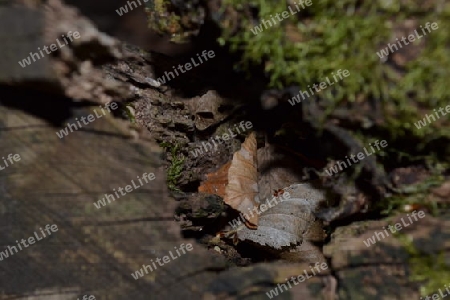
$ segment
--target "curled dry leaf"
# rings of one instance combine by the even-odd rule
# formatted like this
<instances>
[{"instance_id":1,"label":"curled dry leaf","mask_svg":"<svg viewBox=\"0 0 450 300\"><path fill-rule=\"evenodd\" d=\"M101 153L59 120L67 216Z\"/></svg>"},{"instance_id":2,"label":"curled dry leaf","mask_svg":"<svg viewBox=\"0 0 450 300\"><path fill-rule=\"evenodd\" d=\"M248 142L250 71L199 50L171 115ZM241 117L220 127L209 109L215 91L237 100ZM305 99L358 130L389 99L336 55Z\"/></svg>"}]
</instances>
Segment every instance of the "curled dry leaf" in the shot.
<instances>
[{"instance_id":1,"label":"curled dry leaf","mask_svg":"<svg viewBox=\"0 0 450 300\"><path fill-rule=\"evenodd\" d=\"M320 203L325 200L325 195L322 191L315 189L309 184L295 184L283 189L284 194L262 203L258 211L259 219L258 229L254 230L243 228L237 232L239 240L248 240L258 244L277 249L298 245L309 235L314 226L312 226L316 221L314 214ZM286 193L290 193L288 198Z\"/></svg>"},{"instance_id":2,"label":"curled dry leaf","mask_svg":"<svg viewBox=\"0 0 450 300\"><path fill-rule=\"evenodd\" d=\"M259 206L257 167L257 145L255 133L253 131L246 139L242 145L240 150L234 153L230 168L228 174L228 184L225 190L224 202L240 212L246 213ZM246 218L247 225L251 227L256 227L258 224L258 215L254 214L253 216Z\"/></svg>"}]
</instances>

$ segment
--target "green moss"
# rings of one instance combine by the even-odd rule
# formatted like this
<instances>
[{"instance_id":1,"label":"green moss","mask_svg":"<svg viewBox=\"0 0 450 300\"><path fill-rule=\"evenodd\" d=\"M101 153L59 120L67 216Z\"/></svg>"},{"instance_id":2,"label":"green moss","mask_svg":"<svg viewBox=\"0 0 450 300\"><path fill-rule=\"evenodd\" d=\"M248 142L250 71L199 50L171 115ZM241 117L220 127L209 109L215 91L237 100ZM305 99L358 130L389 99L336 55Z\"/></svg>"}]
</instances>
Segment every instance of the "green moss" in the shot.
<instances>
[{"instance_id":1,"label":"green moss","mask_svg":"<svg viewBox=\"0 0 450 300\"><path fill-rule=\"evenodd\" d=\"M124 114L128 117L129 121L133 124L136 124L136 122L134 114L133 114L131 109L135 110L134 109L132 105L127 103L124 107L123 110Z\"/></svg>"},{"instance_id":2,"label":"green moss","mask_svg":"<svg viewBox=\"0 0 450 300\"><path fill-rule=\"evenodd\" d=\"M447 83L450 73L450 2L432 1L425 5L408 1L362 1L352 0L334 1L330 0L318 1L312 0L312 5L267 28L255 35L251 29L289 9L286 1L264 0L252 0L243 4L241 0L224 0L224 20L222 24L223 32L218 42L241 54L241 61L235 68L249 72L251 66L262 65L270 82L271 87L280 88L295 84L307 92L308 87L332 77L334 71L347 69L351 74L315 95L315 99L324 109L324 114L316 117L320 129L335 110L345 111L354 104L373 108L375 103L381 112L376 124L368 128L351 128L354 135L364 146L376 139L386 139L390 146L376 154L380 162L423 162L440 170L450 167L449 163L444 158L450 156L449 131L450 118L446 116L419 129L413 124L434 111L449 104L450 92ZM416 29L421 32L420 25L436 22L439 27L411 45L402 45L408 52L419 50L416 57L404 66L404 70L395 70L390 63L382 62L376 52L395 42L394 33L407 20L415 20L416 24L400 35L406 37ZM400 191L377 206L387 214L407 203L423 203L430 188L443 180L436 172L432 177L414 188L413 192ZM226 19L226 12L231 9L238 12L240 17L237 24ZM431 151L426 150L431 142L442 141L442 148ZM369 109L361 118L373 120ZM260 23L253 22L252 12L256 12ZM394 58L391 52L389 58Z\"/></svg>"},{"instance_id":3,"label":"green moss","mask_svg":"<svg viewBox=\"0 0 450 300\"><path fill-rule=\"evenodd\" d=\"M171 155L170 161L171 163L167 170L167 180L168 188L173 191L181 191L177 186L178 180L181 176L181 173L183 169L185 159L184 155L180 151L180 145L176 144L172 144L165 142L161 143L159 145L167 150Z\"/></svg>"},{"instance_id":4,"label":"green moss","mask_svg":"<svg viewBox=\"0 0 450 300\"><path fill-rule=\"evenodd\" d=\"M203 23L204 13L203 11L198 9L198 5L191 2L163 0L147 0L146 6L145 10L148 18L148 27L161 34L168 34L171 38L171 42L184 43L189 41L189 37L198 34L199 27Z\"/></svg>"},{"instance_id":5,"label":"green moss","mask_svg":"<svg viewBox=\"0 0 450 300\"><path fill-rule=\"evenodd\" d=\"M437 255L432 255L420 252L414 245L412 241L408 237L408 235L400 234L396 234L396 237L401 241L409 255L409 259L408 263L411 271L410 280L421 283L420 292L422 297L428 295L435 293L440 289L444 289L446 285L450 282L450 267L445 264L445 253L440 253Z\"/></svg>"},{"instance_id":6,"label":"green moss","mask_svg":"<svg viewBox=\"0 0 450 300\"><path fill-rule=\"evenodd\" d=\"M147 6L146 11L148 15L149 27L161 33L169 33L171 34L180 29L180 27L178 24L180 17L168 12L169 8L171 4L169 0L151 0Z\"/></svg>"},{"instance_id":7,"label":"green moss","mask_svg":"<svg viewBox=\"0 0 450 300\"><path fill-rule=\"evenodd\" d=\"M393 213L406 205L418 204L429 209L433 215L437 215L437 210L436 203L427 201L426 198L431 188L438 186L444 182L446 178L442 175L442 164L433 168L430 167L433 173L426 179L416 184L409 185L403 188L397 190L395 195L388 197L377 203L377 208L380 209L382 214L388 215Z\"/></svg>"},{"instance_id":8,"label":"green moss","mask_svg":"<svg viewBox=\"0 0 450 300\"><path fill-rule=\"evenodd\" d=\"M317 1L312 0L312 5L255 35L251 30L255 25L248 19L240 20L240 29L236 31L231 23L223 22L224 33L219 39L220 43L229 45L231 49L242 53L242 59L238 68L246 70L252 65L263 64L270 81L271 86L279 88L289 85L298 85L305 91L308 85L324 81L326 77L332 79L332 73L339 69L348 69L351 75L317 94L318 98L326 100L328 114L341 105L361 99L376 99L380 104L386 120L381 126L391 133L392 137L411 136L422 138L424 143L434 139L450 135L450 132L436 122L419 130L412 124L422 118L427 109L432 109L447 105L450 98L450 90L446 86L450 73L450 49L444 46L450 44L450 3L442 4L440 10L433 8L423 8L419 5L412 3L401 4L397 1L373 1L363 2L354 0L334 1L329 0ZM436 22L439 27L417 42L422 43L426 40L426 46L418 57L406 66L404 74L397 73L387 64L381 62L377 52L392 41L393 19L397 25L410 17L418 20L417 27L428 22ZM289 10L285 1L253 0L244 6L240 0L225 0L225 4L232 7L244 16L243 11L250 7L258 11L260 20L269 20L270 16Z\"/></svg>"}]
</instances>

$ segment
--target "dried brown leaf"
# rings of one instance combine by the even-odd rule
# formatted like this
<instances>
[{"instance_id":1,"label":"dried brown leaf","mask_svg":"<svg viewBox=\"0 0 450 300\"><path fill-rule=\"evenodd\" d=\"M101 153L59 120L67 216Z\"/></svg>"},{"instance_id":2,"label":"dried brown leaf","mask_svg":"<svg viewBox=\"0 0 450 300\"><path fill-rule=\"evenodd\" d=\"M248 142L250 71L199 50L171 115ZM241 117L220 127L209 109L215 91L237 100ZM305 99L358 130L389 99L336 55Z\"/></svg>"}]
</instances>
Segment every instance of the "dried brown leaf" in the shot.
<instances>
[{"instance_id":1,"label":"dried brown leaf","mask_svg":"<svg viewBox=\"0 0 450 300\"><path fill-rule=\"evenodd\" d=\"M219 196L223 198L225 195L225 189L228 183L228 172L232 162L228 162L215 172L210 173L206 175L206 180L202 182L198 189L199 192L214 194Z\"/></svg>"},{"instance_id":2,"label":"dried brown leaf","mask_svg":"<svg viewBox=\"0 0 450 300\"><path fill-rule=\"evenodd\" d=\"M295 184L283 189L285 194L273 198L261 204L259 213L260 217L258 228L255 230L244 228L237 233L240 240L248 240L261 245L277 249L284 247L299 245L308 234L313 225L316 220L314 214L320 203L325 200L325 194L321 191L314 188L309 184ZM288 199L286 193L289 193L290 197Z\"/></svg>"},{"instance_id":3,"label":"dried brown leaf","mask_svg":"<svg viewBox=\"0 0 450 300\"><path fill-rule=\"evenodd\" d=\"M246 214L259 205L258 187L257 168L257 145L255 133L253 131L246 139L242 145L240 150L234 153L230 168L228 174L228 184L225 190L224 202L239 211ZM256 214L246 219L250 225L256 226L258 223L258 217Z\"/></svg>"},{"instance_id":4,"label":"dried brown leaf","mask_svg":"<svg viewBox=\"0 0 450 300\"><path fill-rule=\"evenodd\" d=\"M237 231L237 238L242 241L250 241L260 245L276 249L283 249L282 253L290 260L324 261L319 248L307 241L322 241L324 237L321 221L316 220L314 214L320 203L325 200L325 194L308 184L298 184L302 179L302 170L303 166L292 154L268 144L262 149L257 150L256 136L253 132L242 145L240 150L234 154L228 173L228 184L225 190L224 202L240 212L242 219L248 226ZM258 182L258 169L261 173L261 177Z\"/></svg>"}]
</instances>

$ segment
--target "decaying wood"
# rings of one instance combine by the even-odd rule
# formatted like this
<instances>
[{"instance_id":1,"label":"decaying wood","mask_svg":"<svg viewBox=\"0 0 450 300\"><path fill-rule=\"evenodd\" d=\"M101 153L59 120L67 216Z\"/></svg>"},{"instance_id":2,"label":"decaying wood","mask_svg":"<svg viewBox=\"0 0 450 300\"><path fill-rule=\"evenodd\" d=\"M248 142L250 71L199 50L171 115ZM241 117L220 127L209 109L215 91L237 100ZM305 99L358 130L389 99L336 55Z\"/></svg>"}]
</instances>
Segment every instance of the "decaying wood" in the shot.
<instances>
[{"instance_id":1,"label":"decaying wood","mask_svg":"<svg viewBox=\"0 0 450 300\"><path fill-rule=\"evenodd\" d=\"M140 134L183 145L183 155L201 145L211 132L226 127L231 111L222 114L214 104L207 112L191 108L205 95L222 97L211 90L192 98L181 97L170 87L156 87L154 66L162 62L162 56L121 42L101 32L76 10L57 0L45 1L45 8L32 1L20 1L29 3L28 8L0 5L0 30L9 34L0 34L1 49L0 68L0 119L1 155L18 152L23 159L0 173L0 238L3 248L15 244L15 240L30 237L41 225L56 224L59 229L52 237L23 250L0 262L0 299L23 297L71 299L90 293L99 299L234 299L246 297L267 298L266 293L291 276L296 276L309 269L309 264L270 262L255 264L247 268L233 268L226 259L234 255L251 263L250 257L261 253L241 254L239 248L217 246L209 247L181 236L180 230L207 231L206 226L226 214L224 205L218 197L197 196L177 202L168 194L160 147L154 142L136 138L130 131L129 122L109 114L60 140L55 133L68 123L90 113L100 105L110 101L134 103L136 123L143 125ZM305 241L292 251L281 253L278 258L298 262L298 253L305 253L313 261L326 261L330 269L282 294L276 299L337 299L376 299L378 294L387 299L405 299L418 298L418 284L411 282L408 254L396 238L389 237L368 248L362 242L387 225L387 221L368 221L340 227L333 233L323 252L325 257L317 255L318 233L323 233L321 224L313 223L305 234ZM404 229L402 233L411 237L416 248L425 253L448 255L449 224L445 217L428 216L424 219ZM288 155L267 147L258 151L257 155L263 164L259 185L263 194L271 195L280 180L269 173L270 167L282 168L270 159L283 161L290 166L283 175L292 185L300 180L302 165L287 159ZM187 162L181 182L185 184L200 179L214 167L225 164L240 145L237 139ZM47 45L63 34L78 30L82 38L23 69L17 62L42 45ZM155 172L156 180L99 209L92 203L145 172ZM184 243L193 243L193 250L137 280L131 278L133 272ZM364 171L372 176L370 183L376 188L375 199L387 190L386 176L369 157L363 164ZM339 209L328 212L328 219L353 214L367 203L363 200L350 203L343 201ZM350 136L331 125L324 128L349 149L357 147ZM434 189L431 197L448 203L448 183ZM304 107L305 119L314 119L319 114L310 100ZM214 111L212 120L195 119L195 113L206 115ZM357 197L361 191L356 187L350 191L352 197ZM391 224L399 221L400 215Z\"/></svg>"},{"instance_id":2,"label":"decaying wood","mask_svg":"<svg viewBox=\"0 0 450 300\"><path fill-rule=\"evenodd\" d=\"M68 122L75 123L75 117L91 114L99 106L76 105L75 100L86 100L98 104L140 97L140 90L144 89L145 98L162 94L149 84L145 77L152 76L149 56L134 47L123 49L112 39L98 33L93 26L73 11L55 1L50 1L46 12L36 11L37 15L53 15L53 35L68 30L80 29L80 36L91 34L91 39L83 39L45 62L51 73L22 73L15 77L11 74L4 75L2 82L18 81L11 87L1 87L0 132L2 139L2 153L20 153L22 160L1 173L0 188L0 203L2 243L13 246L15 239L30 237L41 225L56 224L59 229L50 240L42 241L2 261L0 265L1 293L5 297L55 297L59 299L72 299L87 294L95 295L96 299L202 299L203 295L217 293L213 287L223 284L216 271L227 269L225 259L214 251L209 251L192 240L186 240L181 237L179 224L174 220L176 202L168 196L159 148L154 143L134 139L128 128L128 121L119 120L108 114L61 139L55 134ZM98 210L93 204L107 193L129 183L131 179L146 172L155 172L156 180ZM132 273L156 258L161 258L181 243L192 243L194 250L137 280L133 279ZM98 63L79 55L82 47L89 47L112 60L109 64ZM47 84L44 91L35 91L36 85L29 90L23 87L40 76ZM224 291L231 297L242 288L236 282ZM236 269L229 273L238 278L246 275L246 270ZM29 50L46 42L41 34L40 40L30 45ZM275 273L268 273L266 282L274 282ZM249 278L246 285L252 287L258 279ZM261 290L262 295L270 288L265 284ZM39 62L33 68L40 69ZM71 96L73 100L61 96Z\"/></svg>"}]
</instances>

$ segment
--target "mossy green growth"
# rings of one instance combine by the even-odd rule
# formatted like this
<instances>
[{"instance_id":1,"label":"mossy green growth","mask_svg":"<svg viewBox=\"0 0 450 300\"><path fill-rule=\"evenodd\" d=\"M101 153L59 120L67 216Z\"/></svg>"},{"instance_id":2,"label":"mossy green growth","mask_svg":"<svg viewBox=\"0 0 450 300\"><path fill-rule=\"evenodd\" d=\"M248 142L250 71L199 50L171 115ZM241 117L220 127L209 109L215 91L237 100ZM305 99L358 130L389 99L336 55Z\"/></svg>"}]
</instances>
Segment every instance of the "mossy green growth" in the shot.
<instances>
[{"instance_id":1,"label":"mossy green growth","mask_svg":"<svg viewBox=\"0 0 450 300\"><path fill-rule=\"evenodd\" d=\"M254 24L241 12L240 29L235 31L232 22L223 22L223 33L219 40L220 44L229 45L231 49L242 53L242 61L237 67L242 70L247 70L251 65L262 64L270 80L270 86L279 88L290 85L298 85L304 92L314 83L324 82L327 77L331 80L334 71L347 69L351 74L315 95L320 99L327 99L327 114L339 106L362 99L369 101L373 99L379 103L386 120L381 126L390 132L392 137L413 136L423 139L424 144L431 140L442 137L450 137L450 132L438 121L419 129L412 124L423 117L425 113L449 104L450 94L447 84L450 73L450 3L432 3L426 8L408 1L403 4L397 1L362 1L352 0L335 1L329 0L319 1L311 0L313 5L307 6L298 13L268 27L257 34L252 33L253 27L262 24L262 20L271 20L277 14L288 10L287 1L263 0L247 1L245 5L239 0L224 0L225 5L239 12L250 9L258 12L260 24ZM388 64L382 62L377 52L386 47L388 42L392 44L396 42L393 36L393 28L407 19L416 19L418 24L414 28L421 32L420 25L424 25L428 22L437 22L438 30L433 30L414 44L422 45L425 41L425 46L418 57L405 66L404 72L397 72ZM406 37L413 32L407 32Z\"/></svg>"},{"instance_id":2,"label":"mossy green growth","mask_svg":"<svg viewBox=\"0 0 450 300\"><path fill-rule=\"evenodd\" d=\"M399 209L403 209L404 205L410 205L417 204L427 208L435 216L438 212L438 208L436 202L427 200L427 197L431 188L441 185L445 180L445 176L442 175L444 169L447 165L439 164L435 166L428 166L431 171L430 176L424 180L416 184L409 185L397 190L395 195L385 198L376 204L376 208L380 210L382 214L387 215L393 214L395 212Z\"/></svg>"},{"instance_id":3,"label":"mossy green growth","mask_svg":"<svg viewBox=\"0 0 450 300\"><path fill-rule=\"evenodd\" d=\"M253 65L263 65L271 87L280 88L295 84L303 91L308 91L313 84L323 82L328 78L332 81L337 70L348 70L351 74L313 96L310 101L317 101L324 109L324 114L316 117L321 128L335 110L344 111L356 103L362 107L379 107L379 121L367 128L351 128L355 138L365 145L376 139L386 139L390 146L376 154L381 162L385 159L413 162L422 161L429 165L442 165L441 170L450 167L445 157L450 157L450 119L448 115L419 128L415 125L427 115L434 114L434 109L444 108L450 104L450 90L447 86L450 75L450 2L432 1L425 5L411 1L403 2L399 1L311 0L312 4L293 15L289 12L288 1L264 0L251 0L244 3L240 0L224 0L222 34L218 42L241 54L241 61L235 68L240 71L249 71ZM387 214L406 203L421 203L431 187L443 181L439 175L433 175L430 179L422 183L411 192L402 191L379 204L379 209ZM405 45L392 53L387 46L414 33L415 28L422 37L409 45ZM404 51L414 56L400 69L394 68L391 62ZM440 140L442 147L434 152L425 150L430 142ZM422 30L427 22L437 24L438 28L424 35ZM240 19L226 19L229 8L239 13ZM361 118L371 120L373 111L361 109ZM276 14L288 11L290 15L281 21L274 22ZM386 56L380 58L382 48L389 51L389 59L385 62ZM263 20L272 22L272 26L264 27ZM257 33L254 26L263 29ZM409 22L408 29L401 31ZM254 13L259 15L255 18L250 16ZM405 140L413 141L408 145Z\"/></svg>"},{"instance_id":4,"label":"mossy green growth","mask_svg":"<svg viewBox=\"0 0 450 300\"><path fill-rule=\"evenodd\" d=\"M125 114L129 120L131 124L136 124L135 116L133 112L134 111L134 107L131 104L127 103L126 103L123 109L124 116Z\"/></svg>"},{"instance_id":5,"label":"mossy green growth","mask_svg":"<svg viewBox=\"0 0 450 300\"><path fill-rule=\"evenodd\" d=\"M446 265L444 252L437 255L434 255L423 253L416 248L413 243L408 237L408 235L398 233L395 235L402 243L409 255L408 263L410 267L411 273L410 278L411 280L422 284L420 288L421 297L435 293L440 289L445 291L445 287L450 283L450 266Z\"/></svg>"},{"instance_id":6,"label":"mossy green growth","mask_svg":"<svg viewBox=\"0 0 450 300\"><path fill-rule=\"evenodd\" d=\"M172 35L180 31L181 29L180 20L180 16L175 15L173 12L169 12L168 10L172 3L168 0L151 0L147 5L145 10L147 14L149 27L156 31L160 33L168 33Z\"/></svg>"},{"instance_id":7,"label":"mossy green growth","mask_svg":"<svg viewBox=\"0 0 450 300\"><path fill-rule=\"evenodd\" d=\"M177 186L181 173L183 169L185 159L184 155L180 151L180 145L176 144L172 144L165 142L161 142L160 146L166 149L171 155L171 160L170 158L171 164L167 170L167 180L168 188L173 191L181 191Z\"/></svg>"},{"instance_id":8,"label":"mossy green growth","mask_svg":"<svg viewBox=\"0 0 450 300\"><path fill-rule=\"evenodd\" d=\"M148 19L148 27L161 34L169 34L172 42L179 43L183 43L188 42L190 36L198 34L199 27L203 22L204 14L202 10L198 10L198 3L196 4L190 1L152 0L147 0L145 11Z\"/></svg>"}]
</instances>

